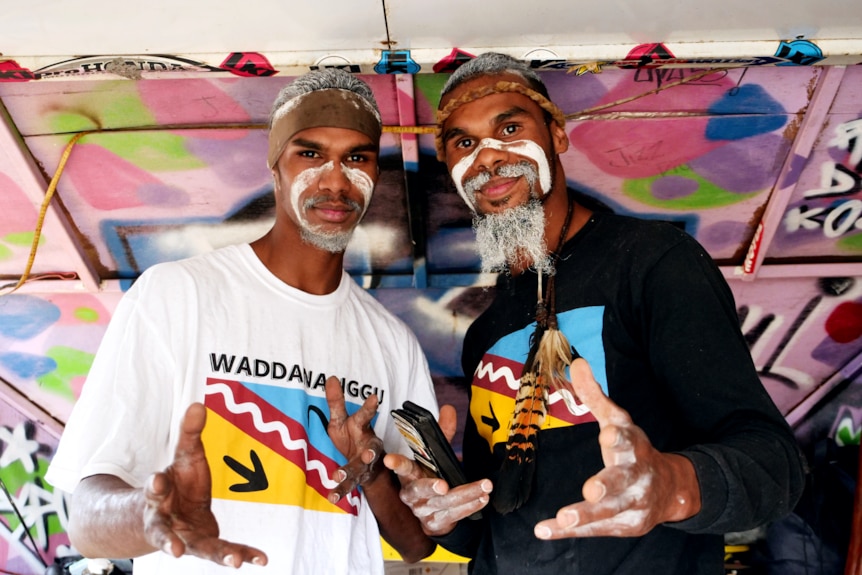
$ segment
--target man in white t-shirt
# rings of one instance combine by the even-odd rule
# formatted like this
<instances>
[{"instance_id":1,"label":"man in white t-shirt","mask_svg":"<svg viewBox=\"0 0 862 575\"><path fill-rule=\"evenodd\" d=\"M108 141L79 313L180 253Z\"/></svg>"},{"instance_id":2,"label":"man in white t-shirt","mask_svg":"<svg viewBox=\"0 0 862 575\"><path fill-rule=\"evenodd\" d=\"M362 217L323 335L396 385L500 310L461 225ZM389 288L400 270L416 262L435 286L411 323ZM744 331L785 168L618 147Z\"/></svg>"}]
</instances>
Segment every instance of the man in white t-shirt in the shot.
<instances>
[{"instance_id":1,"label":"man in white t-shirt","mask_svg":"<svg viewBox=\"0 0 862 575\"><path fill-rule=\"evenodd\" d=\"M256 241L149 268L124 296L112 319L49 470L46 480L72 495L68 532L75 548L87 557L133 558L136 575L214 573L230 568L288 574L384 573L380 534L410 563L429 555L435 547L411 512L398 498L398 481L381 463L385 451L409 453L388 415L407 398L436 410L436 399L424 355L413 333L362 289L343 270L344 249L371 200L377 178L381 120L370 87L345 71L326 70L301 76L279 93L270 118L268 165L273 173L276 215L271 231Z\"/></svg>"}]
</instances>

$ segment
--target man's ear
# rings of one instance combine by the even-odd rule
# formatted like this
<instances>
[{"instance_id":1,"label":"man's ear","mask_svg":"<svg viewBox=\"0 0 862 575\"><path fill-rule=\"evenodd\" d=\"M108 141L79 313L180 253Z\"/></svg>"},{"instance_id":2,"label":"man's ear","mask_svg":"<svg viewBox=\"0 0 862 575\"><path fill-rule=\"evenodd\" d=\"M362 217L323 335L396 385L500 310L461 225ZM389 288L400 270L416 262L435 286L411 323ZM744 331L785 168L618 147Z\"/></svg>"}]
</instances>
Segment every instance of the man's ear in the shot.
<instances>
[{"instance_id":1,"label":"man's ear","mask_svg":"<svg viewBox=\"0 0 862 575\"><path fill-rule=\"evenodd\" d=\"M277 167L273 167L271 170L272 175L274 184L274 191L277 195L280 191L280 182L279 173Z\"/></svg>"},{"instance_id":2,"label":"man's ear","mask_svg":"<svg viewBox=\"0 0 862 575\"><path fill-rule=\"evenodd\" d=\"M551 135L555 154L560 155L567 151L569 144L568 136L564 128L555 122L552 122L550 126Z\"/></svg>"}]
</instances>

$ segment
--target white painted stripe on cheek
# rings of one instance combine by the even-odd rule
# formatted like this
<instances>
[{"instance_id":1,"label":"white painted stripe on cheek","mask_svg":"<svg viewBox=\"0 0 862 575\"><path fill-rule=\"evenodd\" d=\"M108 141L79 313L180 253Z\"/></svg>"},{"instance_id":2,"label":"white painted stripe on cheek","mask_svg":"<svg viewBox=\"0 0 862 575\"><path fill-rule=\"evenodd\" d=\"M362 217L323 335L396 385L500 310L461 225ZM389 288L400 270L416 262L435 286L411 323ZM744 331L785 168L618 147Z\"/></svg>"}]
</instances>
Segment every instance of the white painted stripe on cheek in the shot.
<instances>
[{"instance_id":1,"label":"white painted stripe on cheek","mask_svg":"<svg viewBox=\"0 0 862 575\"><path fill-rule=\"evenodd\" d=\"M486 138L481 140L475 150L468 156L460 160L451 170L451 176L459 194L466 204L475 212L478 211L473 197L465 191L463 184L463 178L468 169L474 164L479 153L484 149L488 148L504 152L509 152L529 158L537 165L538 170L540 187L543 195L548 193L551 188L551 182L550 167L544 151L537 143L529 140L520 140L508 143L492 138Z\"/></svg>"},{"instance_id":2,"label":"white painted stripe on cheek","mask_svg":"<svg viewBox=\"0 0 862 575\"><path fill-rule=\"evenodd\" d=\"M460 160L451 170L451 176L457 191L462 199L473 212L477 211L476 205L472 196L466 193L463 183L463 177L466 172L473 164L480 150L484 148L483 144L487 140L482 140L477 148L468 156Z\"/></svg>"},{"instance_id":3,"label":"white painted stripe on cheek","mask_svg":"<svg viewBox=\"0 0 862 575\"><path fill-rule=\"evenodd\" d=\"M360 169L349 167L342 163L341 167L347 178L362 194L364 199L364 203L362 211L363 216L370 203L374 187L374 182L368 173Z\"/></svg>"},{"instance_id":4,"label":"white painted stripe on cheek","mask_svg":"<svg viewBox=\"0 0 862 575\"><path fill-rule=\"evenodd\" d=\"M334 167L334 163L331 161L315 168L309 168L298 174L291 184L290 193L290 202L298 219L304 221L304 210L301 209L299 199L303 192L310 187L312 183L317 179L325 172L332 170Z\"/></svg>"},{"instance_id":5,"label":"white painted stripe on cheek","mask_svg":"<svg viewBox=\"0 0 862 575\"><path fill-rule=\"evenodd\" d=\"M501 149L519 155L524 156L530 159L537 165L539 174L539 181L543 196L551 190L551 180L549 164L544 150L535 142L528 140L520 140L509 143L500 142Z\"/></svg>"}]
</instances>

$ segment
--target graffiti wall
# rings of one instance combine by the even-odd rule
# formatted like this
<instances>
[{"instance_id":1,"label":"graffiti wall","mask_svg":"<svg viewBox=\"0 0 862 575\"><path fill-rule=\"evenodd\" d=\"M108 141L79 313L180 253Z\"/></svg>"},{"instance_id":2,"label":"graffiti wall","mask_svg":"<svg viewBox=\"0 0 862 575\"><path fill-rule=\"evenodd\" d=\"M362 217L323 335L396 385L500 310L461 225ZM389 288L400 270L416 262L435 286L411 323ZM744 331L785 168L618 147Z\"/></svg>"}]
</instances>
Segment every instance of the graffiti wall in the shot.
<instances>
[{"instance_id":1,"label":"graffiti wall","mask_svg":"<svg viewBox=\"0 0 862 575\"><path fill-rule=\"evenodd\" d=\"M57 558L73 554L66 531L66 519L67 497L44 481L44 475L57 444L57 438L46 432L40 424L5 402L0 402L0 481L0 568L2 573L29 574L40 574Z\"/></svg>"},{"instance_id":2,"label":"graffiti wall","mask_svg":"<svg viewBox=\"0 0 862 575\"><path fill-rule=\"evenodd\" d=\"M0 81L5 127L15 136L0 143L0 271L6 291L28 265L34 241L38 247L31 274L47 282L0 296L0 474L10 496L0 493L0 565L12 573L39 573L43 563L70 553L65 532L65 501L42 479L58 439L44 425L45 416L64 423L81 391L104 330L125 289L149 266L260 237L273 219L272 179L265 165L267 114L277 91L292 78L276 74L229 74L219 67L203 68L176 78L100 78L96 68L73 80L69 65L18 82ZM855 267L862 255L862 66L849 66L832 92L823 97L826 67L802 66L802 52L787 49L780 64L697 68L655 65L648 54L649 66L621 62L598 73L569 73L566 65L535 64L566 116L570 144L562 159L569 185L623 214L672 222L694 236L721 266L735 296L740 323L764 385L806 445L828 436L845 445L859 444L862 425L862 271ZM348 250L346 265L353 277L416 332L428 358L439 400L466 412L466 379L459 364L463 333L493 297L492 279L480 273L469 214L436 158L431 130L447 63L436 73L413 74L405 59L403 73L363 73L378 100L385 124L380 179L371 207ZM766 213L777 210L780 216L760 276L744 281L738 274ZM85 268L99 281L99 289L59 288L63 277L79 278ZM47 185L56 176L56 199L47 207L41 205ZM823 122L808 126L805 118L815 109L822 110ZM35 409L19 409L20 397ZM96 60L74 65L96 67Z\"/></svg>"}]
</instances>

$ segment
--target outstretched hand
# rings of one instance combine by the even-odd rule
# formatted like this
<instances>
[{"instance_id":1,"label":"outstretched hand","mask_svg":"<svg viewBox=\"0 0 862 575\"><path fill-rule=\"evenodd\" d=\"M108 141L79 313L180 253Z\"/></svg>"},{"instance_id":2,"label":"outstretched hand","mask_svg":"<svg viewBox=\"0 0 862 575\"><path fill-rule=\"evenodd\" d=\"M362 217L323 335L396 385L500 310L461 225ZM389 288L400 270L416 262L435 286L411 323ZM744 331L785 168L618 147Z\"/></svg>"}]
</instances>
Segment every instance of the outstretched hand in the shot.
<instances>
[{"instance_id":1,"label":"outstretched hand","mask_svg":"<svg viewBox=\"0 0 862 575\"><path fill-rule=\"evenodd\" d=\"M144 535L148 543L176 557L186 554L196 556L219 564L238 568L245 562L264 566L267 562L267 556L261 551L249 546L230 542L219 538L219 529L216 519L211 510L211 476L201 438L206 419L206 409L201 403L193 403L187 410L182 421L173 463L163 471L152 474L145 487Z\"/></svg>"},{"instance_id":2,"label":"outstretched hand","mask_svg":"<svg viewBox=\"0 0 862 575\"><path fill-rule=\"evenodd\" d=\"M429 536L442 535L450 532L459 521L484 508L489 503L489 495L493 488L492 481L485 479L451 488L445 480L433 476L413 460L399 454L387 454L384 459L385 466L397 474L401 483L400 498L420 521L424 532ZM440 408L439 424L447 440L451 442L456 429L457 418L455 409L450 405L445 405Z\"/></svg>"},{"instance_id":3,"label":"outstretched hand","mask_svg":"<svg viewBox=\"0 0 862 575\"><path fill-rule=\"evenodd\" d=\"M374 480L382 469L383 442L375 434L371 427L371 423L377 411L378 399L374 393L370 395L357 412L348 417L343 391L339 379L333 376L326 380L325 391L330 411L330 418L327 431L336 448L348 459L348 463L336 470L333 478L339 483L328 495L329 502L336 503L348 493L360 485L364 485Z\"/></svg>"},{"instance_id":4,"label":"outstretched hand","mask_svg":"<svg viewBox=\"0 0 862 575\"><path fill-rule=\"evenodd\" d=\"M571 383L575 396L591 410L600 427L599 441L605 468L585 482L582 490L584 501L561 508L555 518L539 522L533 530L539 539L602 536L630 537L643 535L660 523L683 520L696 514L700 507L700 492L693 466L688 459L678 454L662 453L655 449L642 429L634 424L629 414L604 395L585 360L578 357L570 367Z\"/></svg>"}]
</instances>

